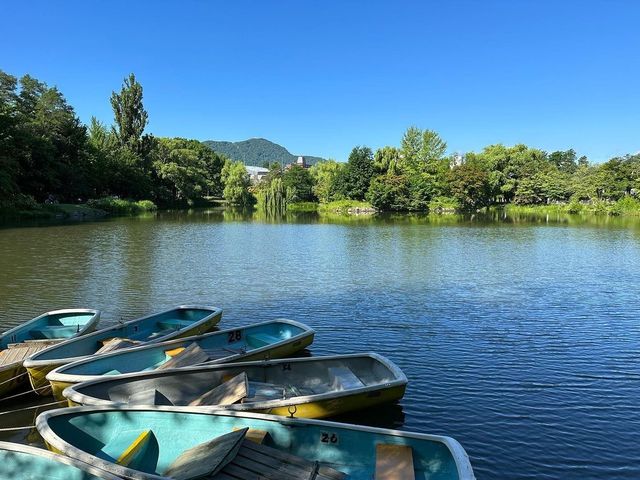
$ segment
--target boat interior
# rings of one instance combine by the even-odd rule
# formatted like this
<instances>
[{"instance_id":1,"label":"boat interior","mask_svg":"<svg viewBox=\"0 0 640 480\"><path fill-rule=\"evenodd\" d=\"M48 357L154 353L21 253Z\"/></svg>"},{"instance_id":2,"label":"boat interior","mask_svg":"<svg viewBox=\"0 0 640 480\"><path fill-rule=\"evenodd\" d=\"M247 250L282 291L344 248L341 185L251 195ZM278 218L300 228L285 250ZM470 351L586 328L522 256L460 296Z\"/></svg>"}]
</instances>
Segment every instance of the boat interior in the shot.
<instances>
[{"instance_id":1,"label":"boat interior","mask_svg":"<svg viewBox=\"0 0 640 480\"><path fill-rule=\"evenodd\" d=\"M76 387L81 393L108 401L133 405L174 405L189 406L198 401L197 405L209 404L216 405L214 401L228 398L219 396L230 388L223 385L234 380L239 381L238 376L245 375L247 384L245 394L236 400L245 403L268 401L335 392L356 390L362 388L386 384L397 379L393 371L374 357L365 355L354 357L331 359L312 359L301 361L279 361L264 365L238 366L225 368L224 366L181 373L177 375L171 372L154 374L142 379L129 378L120 380L115 378L107 382L83 385ZM217 389L220 395L207 395ZM201 402L208 396L206 404Z\"/></svg>"},{"instance_id":2,"label":"boat interior","mask_svg":"<svg viewBox=\"0 0 640 480\"><path fill-rule=\"evenodd\" d=\"M394 433L373 432L329 422L310 423L282 422L245 417L200 414L188 412L107 410L75 416L68 420L63 416L49 418L49 426L59 437L95 457L130 468L157 475L171 474L171 478L190 478L176 473L202 468L198 473L204 478L223 480L267 477L288 480L303 478L323 480L348 478L355 480L378 478L415 478L437 480L459 479L455 457L444 442L436 439L422 439Z\"/></svg>"},{"instance_id":3,"label":"boat interior","mask_svg":"<svg viewBox=\"0 0 640 480\"><path fill-rule=\"evenodd\" d=\"M90 355L96 353L106 353L113 350L156 339L187 327L213 313L210 309L180 308L142 319L138 322L123 323L80 338L70 343L64 344L53 350L42 354L37 357L38 360L50 360ZM122 340L118 342L111 342L114 340Z\"/></svg>"},{"instance_id":4,"label":"boat interior","mask_svg":"<svg viewBox=\"0 0 640 480\"><path fill-rule=\"evenodd\" d=\"M65 369L63 373L73 375L115 375L134 372L195 365L235 355L243 354L249 351L268 346L291 338L304 332L303 328L293 324L275 321L269 323L242 328L237 330L218 332L204 336L196 340L188 340L172 343L170 347L162 345L153 346L137 351L123 351L120 355L109 357L97 357L88 362L84 362Z\"/></svg>"}]
</instances>

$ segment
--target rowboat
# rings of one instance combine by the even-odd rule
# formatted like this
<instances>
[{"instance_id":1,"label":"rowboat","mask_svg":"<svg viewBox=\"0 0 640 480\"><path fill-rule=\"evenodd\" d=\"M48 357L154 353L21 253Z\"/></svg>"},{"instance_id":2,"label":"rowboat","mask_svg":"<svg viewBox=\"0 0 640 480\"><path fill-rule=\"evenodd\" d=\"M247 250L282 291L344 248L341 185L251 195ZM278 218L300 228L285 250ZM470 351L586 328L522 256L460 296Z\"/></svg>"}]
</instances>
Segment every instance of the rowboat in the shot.
<instances>
[{"instance_id":1,"label":"rowboat","mask_svg":"<svg viewBox=\"0 0 640 480\"><path fill-rule=\"evenodd\" d=\"M28 372L30 382L35 391L42 395L48 395L50 392L46 375L55 368L97 354L101 354L114 349L121 349L144 343L155 343L166 340L204 333L209 331L218 324L222 315L222 310L214 307L183 305L162 312L125 322L121 322L114 326L100 330L88 335L44 349L25 361L24 365Z\"/></svg>"},{"instance_id":2,"label":"rowboat","mask_svg":"<svg viewBox=\"0 0 640 480\"><path fill-rule=\"evenodd\" d=\"M26 372L23 366L23 361L32 355L50 346L68 339L93 331L100 319L100 311L90 309L66 309L47 312L29 321L7 331L0 336L0 397L5 395L26 382Z\"/></svg>"},{"instance_id":3,"label":"rowboat","mask_svg":"<svg viewBox=\"0 0 640 480\"><path fill-rule=\"evenodd\" d=\"M16 480L117 480L121 478L80 461L59 455L43 449L30 446L6 442L0 442L0 478Z\"/></svg>"},{"instance_id":4,"label":"rowboat","mask_svg":"<svg viewBox=\"0 0 640 480\"><path fill-rule=\"evenodd\" d=\"M54 396L59 400L63 399L63 390L72 384L102 378L106 376L160 369L161 370L201 364L212 364L286 357L304 348L312 343L315 331L304 324L286 319L280 319L255 324L240 328L224 330L203 335L138 347L97 356L58 367L45 376L52 386Z\"/></svg>"},{"instance_id":5,"label":"rowboat","mask_svg":"<svg viewBox=\"0 0 640 480\"><path fill-rule=\"evenodd\" d=\"M157 405L196 406L204 410L227 409L237 411L248 411L306 418L323 418L398 400L404 395L407 379L403 372L391 361L375 353L345 355L213 365L164 370L157 370L109 377L73 385L65 389L63 393L71 406L82 405L123 406L130 405Z\"/></svg>"},{"instance_id":6,"label":"rowboat","mask_svg":"<svg viewBox=\"0 0 640 480\"><path fill-rule=\"evenodd\" d=\"M223 479L236 478L257 478L338 480L347 478L354 480L389 479L472 480L474 476L467 454L457 441L448 437L359 426L319 420L300 419L252 413L223 411L203 412L191 407L77 407L47 411L36 418L36 427L49 448L127 479L152 480L199 478Z\"/></svg>"}]
</instances>

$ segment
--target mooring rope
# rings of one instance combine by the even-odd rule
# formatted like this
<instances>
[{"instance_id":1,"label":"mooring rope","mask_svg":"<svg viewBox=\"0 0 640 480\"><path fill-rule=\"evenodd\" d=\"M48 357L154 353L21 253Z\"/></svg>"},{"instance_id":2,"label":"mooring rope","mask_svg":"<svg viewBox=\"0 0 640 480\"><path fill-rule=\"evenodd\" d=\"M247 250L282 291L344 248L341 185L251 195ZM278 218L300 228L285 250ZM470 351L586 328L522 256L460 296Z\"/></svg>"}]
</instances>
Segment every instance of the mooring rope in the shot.
<instances>
[{"instance_id":1,"label":"mooring rope","mask_svg":"<svg viewBox=\"0 0 640 480\"><path fill-rule=\"evenodd\" d=\"M0 412L0 416L2 415L13 414L23 412L29 410L58 405L62 403L66 403L66 400L61 400L43 404L35 405L14 410L8 411ZM0 432L4 432L26 430L30 430L36 428L35 425L27 425L29 426L11 427L0 428Z\"/></svg>"},{"instance_id":2,"label":"mooring rope","mask_svg":"<svg viewBox=\"0 0 640 480\"><path fill-rule=\"evenodd\" d=\"M26 371L22 373L5 381L1 382L0 381L0 386L13 381L23 376L28 374L28 372Z\"/></svg>"},{"instance_id":3,"label":"mooring rope","mask_svg":"<svg viewBox=\"0 0 640 480\"><path fill-rule=\"evenodd\" d=\"M0 432L16 431L21 430L31 430L37 427L34 426L36 425L30 425L32 426L16 427L0 428Z\"/></svg>"},{"instance_id":4,"label":"mooring rope","mask_svg":"<svg viewBox=\"0 0 640 480\"><path fill-rule=\"evenodd\" d=\"M7 411L0 412L0 416L3 415L18 413L26 411L31 409L35 409L56 405L61 403L65 403L68 401L64 400L59 400L61 401L56 401L44 404L35 405L18 409Z\"/></svg>"},{"instance_id":5,"label":"mooring rope","mask_svg":"<svg viewBox=\"0 0 640 480\"><path fill-rule=\"evenodd\" d=\"M5 397L0 398L0 402L1 402L33 393L36 392L47 389L49 389L52 387L49 385L45 385L45 386L19 393L11 396Z\"/></svg>"}]
</instances>

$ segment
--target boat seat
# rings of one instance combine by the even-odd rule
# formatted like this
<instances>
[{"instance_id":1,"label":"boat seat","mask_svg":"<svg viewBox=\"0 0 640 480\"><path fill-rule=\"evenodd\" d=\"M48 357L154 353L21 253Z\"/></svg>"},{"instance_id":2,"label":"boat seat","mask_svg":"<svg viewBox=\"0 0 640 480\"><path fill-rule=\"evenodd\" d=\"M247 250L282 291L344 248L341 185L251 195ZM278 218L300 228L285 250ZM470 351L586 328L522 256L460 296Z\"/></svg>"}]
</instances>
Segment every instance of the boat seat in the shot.
<instances>
[{"instance_id":1,"label":"boat seat","mask_svg":"<svg viewBox=\"0 0 640 480\"><path fill-rule=\"evenodd\" d=\"M249 389L247 375L243 372L208 391L207 391L189 403L189 406L222 405L230 405L239 401L246 397Z\"/></svg>"},{"instance_id":2,"label":"boat seat","mask_svg":"<svg viewBox=\"0 0 640 480\"><path fill-rule=\"evenodd\" d=\"M131 466L137 460L141 459L146 451L151 439L153 438L153 434L151 430L145 430L143 431L131 431L119 433L103 447L101 451L103 455L107 457L106 459L122 466Z\"/></svg>"},{"instance_id":3,"label":"boat seat","mask_svg":"<svg viewBox=\"0 0 640 480\"><path fill-rule=\"evenodd\" d=\"M211 478L233 460L244 441L248 428L244 428L217 437L209 441L197 445L181 453L168 467L161 475L176 480L192 480L206 478Z\"/></svg>"},{"instance_id":4,"label":"boat seat","mask_svg":"<svg viewBox=\"0 0 640 480\"><path fill-rule=\"evenodd\" d=\"M165 359L168 360L183 352L185 349L185 347L179 347L169 350L165 350L165 355L166 355Z\"/></svg>"},{"instance_id":5,"label":"boat seat","mask_svg":"<svg viewBox=\"0 0 640 480\"><path fill-rule=\"evenodd\" d=\"M282 340L278 337L264 333L253 333L246 335L246 340L248 344L254 348L258 348L276 343Z\"/></svg>"},{"instance_id":6,"label":"boat seat","mask_svg":"<svg viewBox=\"0 0 640 480\"><path fill-rule=\"evenodd\" d=\"M135 346L141 343L141 342L125 338L115 337L111 337L113 338L104 339L98 342L102 346L94 353L98 354L102 354L121 349Z\"/></svg>"},{"instance_id":7,"label":"boat seat","mask_svg":"<svg viewBox=\"0 0 640 480\"><path fill-rule=\"evenodd\" d=\"M155 389L146 389L132 394L127 398L127 405L161 406L173 406L173 403L162 393Z\"/></svg>"},{"instance_id":8,"label":"boat seat","mask_svg":"<svg viewBox=\"0 0 640 480\"><path fill-rule=\"evenodd\" d=\"M415 480L415 474L413 462L413 456L411 447L405 445L383 444L376 445L376 463L375 480Z\"/></svg>"},{"instance_id":9,"label":"boat seat","mask_svg":"<svg viewBox=\"0 0 640 480\"><path fill-rule=\"evenodd\" d=\"M209 360L209 357L206 352L202 350L196 342L192 342L188 346L165 362L158 366L157 369L161 370L173 368L177 368L200 364Z\"/></svg>"},{"instance_id":10,"label":"boat seat","mask_svg":"<svg viewBox=\"0 0 640 480\"><path fill-rule=\"evenodd\" d=\"M160 320L156 323L161 329L166 330L178 330L189 326L193 324L192 321L173 319L168 319L164 320Z\"/></svg>"},{"instance_id":11,"label":"boat seat","mask_svg":"<svg viewBox=\"0 0 640 480\"><path fill-rule=\"evenodd\" d=\"M265 478L283 480L342 480L347 478L346 474L330 467L323 465L318 462L309 460L250 440L246 438L233 460L228 463L217 475L206 477L215 480L243 479L252 480Z\"/></svg>"},{"instance_id":12,"label":"boat seat","mask_svg":"<svg viewBox=\"0 0 640 480\"><path fill-rule=\"evenodd\" d=\"M342 366L342 367L328 367L329 381L332 389L338 391L358 388L362 388L366 385L347 367Z\"/></svg>"},{"instance_id":13,"label":"boat seat","mask_svg":"<svg viewBox=\"0 0 640 480\"><path fill-rule=\"evenodd\" d=\"M204 349L208 356L209 356L209 360L214 360L218 359L246 353L246 350L242 349L236 349L228 347L220 347L218 348Z\"/></svg>"},{"instance_id":14,"label":"boat seat","mask_svg":"<svg viewBox=\"0 0 640 480\"><path fill-rule=\"evenodd\" d=\"M30 330L29 332L32 337L36 339L44 339L65 338L69 338L79 332L79 326L73 325L71 326L46 326Z\"/></svg>"},{"instance_id":15,"label":"boat seat","mask_svg":"<svg viewBox=\"0 0 640 480\"><path fill-rule=\"evenodd\" d=\"M147 338L147 340L151 340L156 338L165 336L175 332L177 330L174 328L167 328L160 331L157 331L150 334Z\"/></svg>"},{"instance_id":16,"label":"boat seat","mask_svg":"<svg viewBox=\"0 0 640 480\"><path fill-rule=\"evenodd\" d=\"M313 395L317 393L313 389L305 387L293 385L276 384L259 382L249 381L249 392L246 398L242 399L242 403L268 401L301 396Z\"/></svg>"},{"instance_id":17,"label":"boat seat","mask_svg":"<svg viewBox=\"0 0 640 480\"><path fill-rule=\"evenodd\" d=\"M263 430L249 428L245 436L246 439L258 444L263 444L269 434L267 431ZM232 431L242 430L238 427L234 427Z\"/></svg>"}]
</instances>

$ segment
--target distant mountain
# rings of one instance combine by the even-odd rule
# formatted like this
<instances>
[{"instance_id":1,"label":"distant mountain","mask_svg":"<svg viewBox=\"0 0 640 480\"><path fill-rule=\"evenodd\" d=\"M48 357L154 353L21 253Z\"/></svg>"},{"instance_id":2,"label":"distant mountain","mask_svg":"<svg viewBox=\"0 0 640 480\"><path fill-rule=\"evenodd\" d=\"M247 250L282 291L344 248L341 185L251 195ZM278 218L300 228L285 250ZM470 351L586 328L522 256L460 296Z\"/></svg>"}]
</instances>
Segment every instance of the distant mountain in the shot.
<instances>
[{"instance_id":1,"label":"distant mountain","mask_svg":"<svg viewBox=\"0 0 640 480\"><path fill-rule=\"evenodd\" d=\"M261 138L254 138L247 140L238 142L218 141L206 141L202 142L216 152L224 155L232 160L241 161L246 165L261 166L267 163L279 162L285 164L291 163L296 161L298 155L293 155L285 148L268 140ZM318 157L303 155L307 164L312 165L325 159Z\"/></svg>"}]
</instances>

